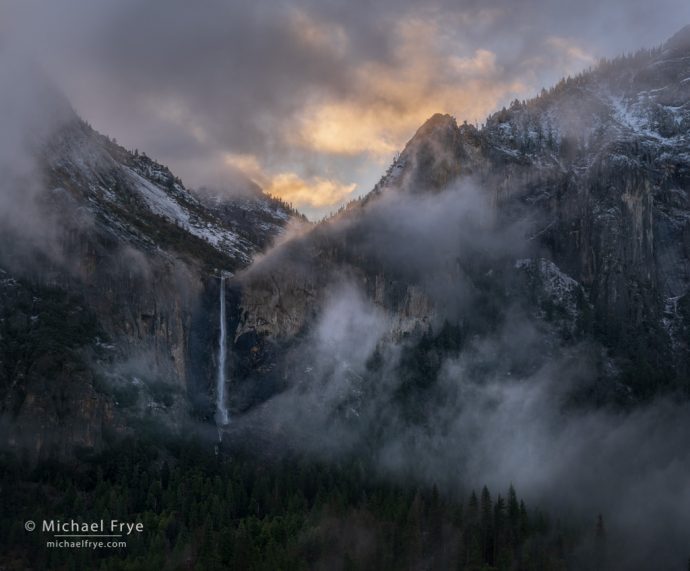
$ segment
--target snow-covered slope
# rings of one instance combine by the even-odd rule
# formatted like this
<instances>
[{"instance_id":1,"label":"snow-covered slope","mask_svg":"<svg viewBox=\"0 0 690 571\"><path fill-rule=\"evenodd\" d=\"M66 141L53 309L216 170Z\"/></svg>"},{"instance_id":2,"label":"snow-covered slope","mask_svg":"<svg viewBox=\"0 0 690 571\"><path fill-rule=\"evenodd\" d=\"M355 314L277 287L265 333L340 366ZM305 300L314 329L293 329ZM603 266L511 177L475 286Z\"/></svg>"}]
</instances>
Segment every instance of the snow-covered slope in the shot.
<instances>
[{"instance_id":1,"label":"snow-covered slope","mask_svg":"<svg viewBox=\"0 0 690 571\"><path fill-rule=\"evenodd\" d=\"M241 188L230 191L222 189L215 189L203 187L194 192L205 208L218 219L230 225L236 232L261 248L267 247L274 238L284 232L286 227L291 224L299 225L308 224L307 218L286 203L278 199L267 195L253 182L247 181Z\"/></svg>"},{"instance_id":2,"label":"snow-covered slope","mask_svg":"<svg viewBox=\"0 0 690 571\"><path fill-rule=\"evenodd\" d=\"M258 191L254 196L240 199L228 198L221 203L226 209L233 207L248 212L271 212L270 223L263 223L247 228L246 215L224 215L218 203L213 208L188 189L164 166L142 154L129 152L93 130L85 123L76 118L51 138L45 150L44 157L49 187L66 189L73 197L87 205L100 221L121 236L156 248L178 253L190 253L184 241L205 244L226 260L226 264L232 269L246 266L257 252L271 243L296 213L287 207ZM204 248L195 248L199 255Z\"/></svg>"}]
</instances>

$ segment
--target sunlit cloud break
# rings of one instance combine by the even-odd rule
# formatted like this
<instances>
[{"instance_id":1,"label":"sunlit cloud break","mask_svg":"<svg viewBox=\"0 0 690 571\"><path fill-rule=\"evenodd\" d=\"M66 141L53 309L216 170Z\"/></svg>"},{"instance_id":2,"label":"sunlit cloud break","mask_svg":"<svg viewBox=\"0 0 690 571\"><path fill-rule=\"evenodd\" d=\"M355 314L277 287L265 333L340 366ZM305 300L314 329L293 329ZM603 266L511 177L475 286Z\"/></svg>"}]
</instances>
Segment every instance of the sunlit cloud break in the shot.
<instances>
[{"instance_id":1,"label":"sunlit cloud break","mask_svg":"<svg viewBox=\"0 0 690 571\"><path fill-rule=\"evenodd\" d=\"M296 207L308 210L332 207L351 197L357 188L356 183L345 184L333 179L318 176L303 178L294 172L280 172L276 174L267 173L262 167L257 157L250 155L237 155L227 154L224 159L227 165L240 171L258 185L266 192L287 202Z\"/></svg>"}]
</instances>

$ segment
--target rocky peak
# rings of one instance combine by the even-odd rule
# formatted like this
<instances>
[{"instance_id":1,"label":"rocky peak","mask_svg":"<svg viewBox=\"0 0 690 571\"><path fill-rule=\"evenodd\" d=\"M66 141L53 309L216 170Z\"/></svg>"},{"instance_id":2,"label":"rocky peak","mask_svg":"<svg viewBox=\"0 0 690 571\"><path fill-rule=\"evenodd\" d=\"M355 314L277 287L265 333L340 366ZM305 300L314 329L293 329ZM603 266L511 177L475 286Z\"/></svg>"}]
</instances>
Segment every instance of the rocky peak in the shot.
<instances>
[{"instance_id":1,"label":"rocky peak","mask_svg":"<svg viewBox=\"0 0 690 571\"><path fill-rule=\"evenodd\" d=\"M474 169L476 156L481 145L480 133L472 125L464 124L459 127L454 117L446 114L435 114L422 125L408 143L392 169L393 177L386 181L386 186L394 186L410 192L418 192L437 191L461 174L469 174Z\"/></svg>"},{"instance_id":2,"label":"rocky peak","mask_svg":"<svg viewBox=\"0 0 690 571\"><path fill-rule=\"evenodd\" d=\"M418 129L413 138L439 138L451 135L458 128L457 123L454 117L448 114L436 113L431 117Z\"/></svg>"},{"instance_id":3,"label":"rocky peak","mask_svg":"<svg viewBox=\"0 0 690 571\"><path fill-rule=\"evenodd\" d=\"M669 50L678 51L683 51L687 52L690 51L690 25L686 25L672 36L665 44L664 47Z\"/></svg>"}]
</instances>

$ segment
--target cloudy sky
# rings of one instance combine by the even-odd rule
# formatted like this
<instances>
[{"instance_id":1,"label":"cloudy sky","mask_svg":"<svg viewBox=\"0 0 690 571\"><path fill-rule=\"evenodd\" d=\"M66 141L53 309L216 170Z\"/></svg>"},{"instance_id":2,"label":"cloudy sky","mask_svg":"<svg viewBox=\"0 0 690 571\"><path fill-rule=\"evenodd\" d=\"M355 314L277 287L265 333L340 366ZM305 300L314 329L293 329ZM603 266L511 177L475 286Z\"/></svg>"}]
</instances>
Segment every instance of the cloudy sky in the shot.
<instances>
[{"instance_id":1,"label":"cloudy sky","mask_svg":"<svg viewBox=\"0 0 690 571\"><path fill-rule=\"evenodd\" d=\"M599 58L660 43L690 21L690 4L685 0L477 0L430 0L424 3L405 0L294 0L290 1L172 0L0 0L0 44L22 50L45 67L61 86L79 113L100 131L167 164L189 186L209 185L231 187L238 170L315 218L370 190L395 155L423 122L436 111L450 113L458 119L481 123L486 114L516 98L527 98L558 79L592 65Z\"/></svg>"}]
</instances>

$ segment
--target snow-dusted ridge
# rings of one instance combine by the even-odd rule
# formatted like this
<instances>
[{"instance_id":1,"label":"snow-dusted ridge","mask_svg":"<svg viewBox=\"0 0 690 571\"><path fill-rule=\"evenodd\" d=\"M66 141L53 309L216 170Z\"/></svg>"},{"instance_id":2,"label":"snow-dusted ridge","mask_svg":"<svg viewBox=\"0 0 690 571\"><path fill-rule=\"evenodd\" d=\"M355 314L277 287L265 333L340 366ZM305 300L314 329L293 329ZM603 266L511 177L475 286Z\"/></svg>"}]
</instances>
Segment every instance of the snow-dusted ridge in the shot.
<instances>
[{"instance_id":1,"label":"snow-dusted ridge","mask_svg":"<svg viewBox=\"0 0 690 571\"><path fill-rule=\"evenodd\" d=\"M232 260L231 266L246 266L256 253L267 246L278 235L283 232L286 224L296 213L281 203L265 195L259 190L252 196L218 198L213 205L191 192L164 166L137 152L131 153L106 137L99 134L76 117L51 138L44 153L50 188L66 190L67 194L88 207L102 223L119 236L152 247L167 248L160 238L161 232L173 235L174 248L179 248L185 234L206 243L220 255ZM246 224L248 218L255 220L256 224Z\"/></svg>"}]
</instances>

